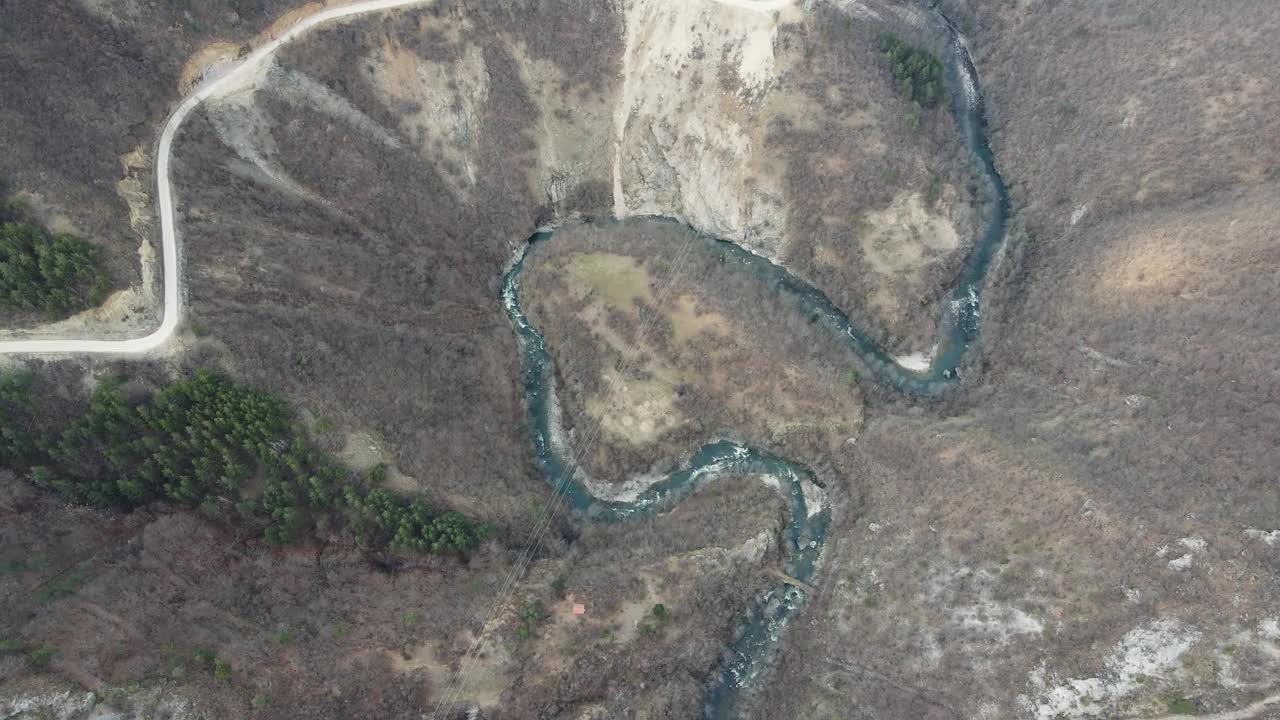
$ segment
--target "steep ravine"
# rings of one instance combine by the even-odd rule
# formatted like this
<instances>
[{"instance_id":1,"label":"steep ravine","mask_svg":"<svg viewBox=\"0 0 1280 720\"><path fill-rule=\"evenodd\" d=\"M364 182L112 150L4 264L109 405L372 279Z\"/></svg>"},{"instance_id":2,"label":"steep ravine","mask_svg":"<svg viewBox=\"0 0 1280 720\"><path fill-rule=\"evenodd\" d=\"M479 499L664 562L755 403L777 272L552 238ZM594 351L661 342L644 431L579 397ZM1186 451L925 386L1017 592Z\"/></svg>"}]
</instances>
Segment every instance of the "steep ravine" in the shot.
<instances>
[{"instance_id":1,"label":"steep ravine","mask_svg":"<svg viewBox=\"0 0 1280 720\"><path fill-rule=\"evenodd\" d=\"M595 441L591 431L574 447L561 428L551 358L542 335L532 326L520 305L517 282L527 253L536 243L552 241L554 231L548 228L533 235L521 246L502 280L501 302L521 342L524 386L533 451L547 482L587 519L609 522L628 520L668 508L707 481L727 472L762 475L791 503L784 541L785 573L804 584L817 570L829 520L823 491L805 467L727 440L712 440L671 473L648 484L632 482L617 491L586 478L578 466L582 445ZM981 294L987 271L1003 243L1009 207L1004 183L995 168L988 143L977 73L960 33L940 12L936 17L951 35L946 63L952 109L974 162L994 198L985 209L983 227L939 321L939 339L934 361L928 371L916 372L897 363L818 290L776 264L733 243L692 232L688 241L714 244L724 257L727 271L748 271L770 286L795 298L804 312L847 340L848 347L879 382L910 394L935 395L954 383L966 353L978 339ZM766 673L786 625L802 605L804 590L786 581L754 603L732 643L715 682L710 686L703 710L704 718L732 718L740 712L745 698Z\"/></svg>"}]
</instances>

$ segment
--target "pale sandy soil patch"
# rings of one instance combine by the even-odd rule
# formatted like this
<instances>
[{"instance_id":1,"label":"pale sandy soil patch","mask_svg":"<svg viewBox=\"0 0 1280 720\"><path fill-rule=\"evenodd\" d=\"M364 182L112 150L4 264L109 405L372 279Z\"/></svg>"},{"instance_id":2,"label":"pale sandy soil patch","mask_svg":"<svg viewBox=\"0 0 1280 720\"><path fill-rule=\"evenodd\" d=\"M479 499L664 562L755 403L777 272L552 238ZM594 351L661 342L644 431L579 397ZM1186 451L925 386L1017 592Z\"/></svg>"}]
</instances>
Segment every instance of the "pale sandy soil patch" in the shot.
<instances>
[{"instance_id":1,"label":"pale sandy soil patch","mask_svg":"<svg viewBox=\"0 0 1280 720\"><path fill-rule=\"evenodd\" d=\"M894 289L895 284L919 287L923 281L926 269L930 264L944 260L959 247L960 239L954 224L948 219L944 208L946 201L929 208L920 192L900 193L886 208L866 213L858 223L856 232L860 251L872 270L883 279L875 284L869 298L871 305L877 308L882 317L895 322L907 313L902 293ZM940 194L949 200L956 192L948 185ZM841 261L828 259L828 264L839 266Z\"/></svg>"},{"instance_id":2,"label":"pale sandy soil patch","mask_svg":"<svg viewBox=\"0 0 1280 720\"><path fill-rule=\"evenodd\" d=\"M348 433L343 447L338 456L343 465L357 471L364 472L380 464L387 466L383 486L391 490L403 494L416 494L420 489L417 479L402 473L394 463L395 458L382 439L371 433L363 431Z\"/></svg>"},{"instance_id":3,"label":"pale sandy soil patch","mask_svg":"<svg viewBox=\"0 0 1280 720\"><path fill-rule=\"evenodd\" d=\"M196 50L184 64L180 71L176 89L179 95L185 95L201 80L217 72L220 67L229 65L248 52L275 39L302 20L326 8L354 4L360 0L326 0L322 2L309 2L282 14L268 26L248 41L240 45L222 40L214 41Z\"/></svg>"},{"instance_id":4,"label":"pale sandy soil patch","mask_svg":"<svg viewBox=\"0 0 1280 720\"><path fill-rule=\"evenodd\" d=\"M918 269L943 254L956 249L959 245L959 236L953 224L942 215L927 208L920 192L901 193L886 209L867 213L864 220L867 229L861 234L862 249L874 269L883 275L899 275L907 271Z\"/></svg>"},{"instance_id":5,"label":"pale sandy soil patch","mask_svg":"<svg viewBox=\"0 0 1280 720\"><path fill-rule=\"evenodd\" d=\"M618 309L634 312L634 303L638 300L648 302L652 300L650 285L652 280L648 271L643 267L638 259L630 256L603 252L575 254L564 263L563 268L575 282L575 290L580 298L599 295L606 304Z\"/></svg>"},{"instance_id":6,"label":"pale sandy soil patch","mask_svg":"<svg viewBox=\"0 0 1280 720\"><path fill-rule=\"evenodd\" d=\"M460 58L451 62L433 62L422 57L388 36L380 48L373 51L368 60L373 82L391 107L416 108L413 112L403 112L399 118L401 131L415 143L423 157L436 161L446 171L442 174L456 192L464 194L477 183L476 160L482 140L479 135L480 116L488 99L489 77L480 46L468 45Z\"/></svg>"},{"instance_id":7,"label":"pale sandy soil patch","mask_svg":"<svg viewBox=\"0 0 1280 720\"><path fill-rule=\"evenodd\" d=\"M684 415L675 408L672 384L661 380L638 380L620 377L619 373L609 372L605 376L606 384L612 391L606 399L595 398L587 401L587 413L600 419L601 426L605 431L632 444L639 445L651 443L664 433L679 425Z\"/></svg>"},{"instance_id":8,"label":"pale sandy soil patch","mask_svg":"<svg viewBox=\"0 0 1280 720\"><path fill-rule=\"evenodd\" d=\"M1117 248L1104 267L1097 286L1100 291L1107 293L1121 292L1140 295L1153 292L1163 295L1180 289L1190 273L1189 263L1194 260L1193 253L1187 251L1176 236L1155 228L1131 238L1129 243Z\"/></svg>"},{"instance_id":9,"label":"pale sandy soil patch","mask_svg":"<svg viewBox=\"0 0 1280 720\"><path fill-rule=\"evenodd\" d=\"M460 684L453 688L456 673L445 663L439 660L430 643L402 651L390 650L382 651L390 663L393 672L400 674L423 672L427 675L432 687L441 690L451 688L459 701L471 703L482 708L490 708L498 705L504 692L509 684L510 658L508 654L493 647L487 647L485 652L474 655L468 663L466 674L460 678Z\"/></svg>"},{"instance_id":10,"label":"pale sandy soil patch","mask_svg":"<svg viewBox=\"0 0 1280 720\"><path fill-rule=\"evenodd\" d=\"M234 62L239 55L240 47L233 43L222 41L216 41L200 48L186 61L180 71L176 89L179 96L184 96L215 67Z\"/></svg>"},{"instance_id":11,"label":"pale sandy soil patch","mask_svg":"<svg viewBox=\"0 0 1280 720\"><path fill-rule=\"evenodd\" d=\"M1205 128L1214 131L1222 130L1234 123L1251 108L1263 102L1273 92L1272 83L1254 75L1241 75L1233 78L1233 89L1210 95L1206 94L1201 101L1202 122Z\"/></svg>"},{"instance_id":12,"label":"pale sandy soil patch","mask_svg":"<svg viewBox=\"0 0 1280 720\"><path fill-rule=\"evenodd\" d=\"M705 308L692 294L683 294L676 298L668 316L672 324L675 343L680 346L705 333L716 335L727 334L730 321L723 314Z\"/></svg>"}]
</instances>

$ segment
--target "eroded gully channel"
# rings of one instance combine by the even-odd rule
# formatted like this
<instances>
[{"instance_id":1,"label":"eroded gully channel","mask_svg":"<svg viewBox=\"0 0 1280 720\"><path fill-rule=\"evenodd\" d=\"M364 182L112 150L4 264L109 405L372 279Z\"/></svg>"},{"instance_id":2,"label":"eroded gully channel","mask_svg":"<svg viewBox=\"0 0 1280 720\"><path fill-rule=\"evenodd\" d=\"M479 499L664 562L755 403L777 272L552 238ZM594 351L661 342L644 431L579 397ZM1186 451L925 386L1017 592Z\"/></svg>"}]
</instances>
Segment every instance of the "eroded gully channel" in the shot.
<instances>
[{"instance_id":1,"label":"eroded gully channel","mask_svg":"<svg viewBox=\"0 0 1280 720\"><path fill-rule=\"evenodd\" d=\"M518 280L527 252L554 237L551 229L536 232L520 249L501 281L501 300L519 338L529 427L535 460L554 490L562 494L576 512L593 521L620 522L667 509L711 480L726 475L762 477L777 489L789 506L789 519L783 534L783 571L803 583L813 578L826 536L830 512L818 480L804 466L725 439L704 445L693 456L641 490L610 495L582 475L560 426L560 409L555 396L553 361L542 335L531 325L518 300ZM1006 188L994 166L976 72L962 37L950 21L934 9L935 20L948 36L945 66L954 117L987 189L980 234L976 239L940 317L937 348L929 371L917 372L899 366L820 291L774 263L735 244L695 233L695 239L720 254L728 271L749 273L795 301L801 311L845 341L876 381L915 396L935 396L956 382L964 355L978 340L981 286L1005 235L1009 207ZM714 720L736 716L775 656L782 631L800 608L804 591L788 583L781 583L753 602L722 658L719 672L707 691L702 716Z\"/></svg>"}]
</instances>

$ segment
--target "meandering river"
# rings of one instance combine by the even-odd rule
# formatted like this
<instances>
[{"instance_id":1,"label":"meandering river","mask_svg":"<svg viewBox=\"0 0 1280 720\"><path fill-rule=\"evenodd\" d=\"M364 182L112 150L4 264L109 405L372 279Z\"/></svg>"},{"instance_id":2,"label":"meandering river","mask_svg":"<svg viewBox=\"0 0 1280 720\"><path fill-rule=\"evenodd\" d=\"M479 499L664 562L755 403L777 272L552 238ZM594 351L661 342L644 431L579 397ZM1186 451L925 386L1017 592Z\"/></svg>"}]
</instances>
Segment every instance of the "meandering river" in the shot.
<instances>
[{"instance_id":1,"label":"meandering river","mask_svg":"<svg viewBox=\"0 0 1280 720\"><path fill-rule=\"evenodd\" d=\"M520 305L518 280L528 251L553 238L553 229L535 233L520 249L501 282L501 302L520 340L523 380L532 446L536 461L555 491L563 494L573 508L591 520L618 523L670 507L706 483L724 475L761 477L777 488L790 509L783 540L783 571L804 583L814 576L826 536L830 513L823 490L808 469L795 463L725 439L706 444L684 463L638 492L612 496L583 475L563 434L554 384L553 361L542 335L534 328ZM913 395L933 396L956 382L963 359L979 338L980 297L986 274L1005 237L1009 206L1006 188L993 163L977 74L964 41L952 23L935 10L936 23L950 35L944 61L953 114L973 161L986 186L981 227L939 320L938 343L929 371L917 372L898 365L819 290L772 262L733 243L695 234L695 241L706 243L725 260L727 271L748 272L797 302L800 310L842 338L876 381ZM799 609L805 592L790 583L781 583L752 604L708 689L703 717L715 720L734 717L775 656L783 628Z\"/></svg>"}]
</instances>

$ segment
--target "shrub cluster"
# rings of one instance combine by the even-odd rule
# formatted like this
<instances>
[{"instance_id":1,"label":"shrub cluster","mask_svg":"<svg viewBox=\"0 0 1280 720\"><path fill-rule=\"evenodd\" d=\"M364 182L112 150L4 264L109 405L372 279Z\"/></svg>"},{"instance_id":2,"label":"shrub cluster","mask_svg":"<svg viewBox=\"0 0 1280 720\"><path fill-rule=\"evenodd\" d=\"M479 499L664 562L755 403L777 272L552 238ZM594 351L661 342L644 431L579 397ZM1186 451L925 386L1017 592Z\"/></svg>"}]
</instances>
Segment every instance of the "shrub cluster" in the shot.
<instances>
[{"instance_id":1,"label":"shrub cluster","mask_svg":"<svg viewBox=\"0 0 1280 720\"><path fill-rule=\"evenodd\" d=\"M332 462L308 443L282 401L258 390L238 385L211 371L201 370L137 402L126 397L123 379L111 378L100 381L86 410L59 433L38 430L29 374L0 374L0 464L31 467L32 480L78 502L99 507L134 508L162 499L217 515L234 514L264 524L264 535L271 543L286 543L304 534L348 528L366 545L418 552L463 553L477 546L489 531L455 512L434 513L421 499L405 499L373 485L378 473L362 478Z\"/></svg>"},{"instance_id":2,"label":"shrub cluster","mask_svg":"<svg viewBox=\"0 0 1280 720\"><path fill-rule=\"evenodd\" d=\"M880 35L879 48L889 62L898 89L901 94L925 108L935 107L943 95L943 66L939 59L927 50L910 45L896 35L887 32Z\"/></svg>"},{"instance_id":3,"label":"shrub cluster","mask_svg":"<svg viewBox=\"0 0 1280 720\"><path fill-rule=\"evenodd\" d=\"M364 493L355 484L347 483L343 489L343 499L354 530L359 536L403 550L428 553L464 552L479 543L485 535L485 530L476 526L459 512L450 511L435 515L419 497L408 501L382 488L373 488Z\"/></svg>"},{"instance_id":4,"label":"shrub cluster","mask_svg":"<svg viewBox=\"0 0 1280 720\"><path fill-rule=\"evenodd\" d=\"M69 235L50 235L35 225L21 221L16 208L0 208L0 306L45 312L51 318L62 317L76 310L100 303L106 288L106 278L100 269L97 249L85 241Z\"/></svg>"}]
</instances>

